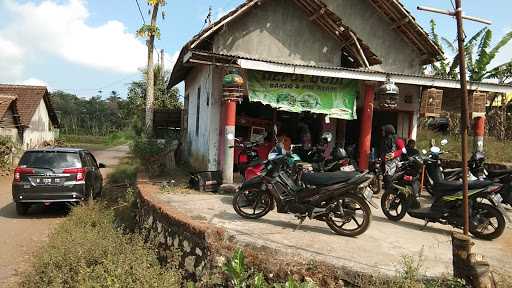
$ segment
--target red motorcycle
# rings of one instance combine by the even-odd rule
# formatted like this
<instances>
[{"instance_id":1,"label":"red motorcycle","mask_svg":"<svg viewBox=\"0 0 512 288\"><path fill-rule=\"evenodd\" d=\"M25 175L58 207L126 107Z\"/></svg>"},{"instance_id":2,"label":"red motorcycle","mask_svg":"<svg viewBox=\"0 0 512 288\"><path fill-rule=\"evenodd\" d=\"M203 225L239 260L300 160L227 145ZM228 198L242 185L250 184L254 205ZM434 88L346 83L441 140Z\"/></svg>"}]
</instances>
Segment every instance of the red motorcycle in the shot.
<instances>
[{"instance_id":1,"label":"red motorcycle","mask_svg":"<svg viewBox=\"0 0 512 288\"><path fill-rule=\"evenodd\" d=\"M262 171L264 167L263 161L260 159L257 148L259 144L252 142L248 142L242 143L241 144L239 140L234 146L239 149L236 160L239 173L240 173L244 181L251 179L259 175Z\"/></svg>"}]
</instances>

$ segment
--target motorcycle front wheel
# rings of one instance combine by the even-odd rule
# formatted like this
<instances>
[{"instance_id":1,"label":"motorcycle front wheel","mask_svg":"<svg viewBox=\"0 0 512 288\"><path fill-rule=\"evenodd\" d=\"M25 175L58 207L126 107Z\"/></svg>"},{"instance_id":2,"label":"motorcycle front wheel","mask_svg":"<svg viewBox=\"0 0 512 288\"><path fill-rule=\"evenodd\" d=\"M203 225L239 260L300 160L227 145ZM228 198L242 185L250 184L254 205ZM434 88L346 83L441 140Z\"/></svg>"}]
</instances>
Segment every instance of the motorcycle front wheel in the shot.
<instances>
[{"instance_id":1,"label":"motorcycle front wheel","mask_svg":"<svg viewBox=\"0 0 512 288\"><path fill-rule=\"evenodd\" d=\"M382 194L381 200L381 208L385 216L390 220L394 221L398 221L404 218L407 212L407 200L406 196L402 193L398 193L397 191L387 191Z\"/></svg>"},{"instance_id":2,"label":"motorcycle front wheel","mask_svg":"<svg viewBox=\"0 0 512 288\"><path fill-rule=\"evenodd\" d=\"M348 194L339 197L330 203L330 209L325 219L325 221L329 228L339 235L353 237L363 234L369 227L371 220L371 210L368 204L363 198L353 194Z\"/></svg>"},{"instance_id":3,"label":"motorcycle front wheel","mask_svg":"<svg viewBox=\"0 0 512 288\"><path fill-rule=\"evenodd\" d=\"M273 199L271 195L268 190L250 189L245 190L238 190L235 194L233 198L232 204L235 211L238 215L244 218L251 219L257 219L262 217L269 213L273 208Z\"/></svg>"},{"instance_id":4,"label":"motorcycle front wheel","mask_svg":"<svg viewBox=\"0 0 512 288\"><path fill-rule=\"evenodd\" d=\"M497 238L501 236L505 230L506 222L502 212L495 207L486 203L478 202L473 205L472 209L472 213L470 221L470 227L469 229L471 234L478 238L486 240L492 240Z\"/></svg>"}]
</instances>

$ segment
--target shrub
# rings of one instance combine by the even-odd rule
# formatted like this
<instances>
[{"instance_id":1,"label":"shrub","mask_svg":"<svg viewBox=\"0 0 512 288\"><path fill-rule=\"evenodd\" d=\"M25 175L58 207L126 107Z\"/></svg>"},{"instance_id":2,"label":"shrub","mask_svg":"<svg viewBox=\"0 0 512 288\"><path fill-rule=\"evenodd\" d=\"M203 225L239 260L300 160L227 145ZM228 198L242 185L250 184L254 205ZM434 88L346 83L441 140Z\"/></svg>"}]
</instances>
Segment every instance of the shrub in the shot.
<instances>
[{"instance_id":1,"label":"shrub","mask_svg":"<svg viewBox=\"0 0 512 288\"><path fill-rule=\"evenodd\" d=\"M12 164L12 160L11 156L15 153L16 148L16 144L14 142L11 137L5 136L0 136L0 170L6 170L10 169Z\"/></svg>"},{"instance_id":2,"label":"shrub","mask_svg":"<svg viewBox=\"0 0 512 288\"><path fill-rule=\"evenodd\" d=\"M71 213L55 230L51 235L48 243L36 257L31 271L26 274L19 286L28 288L37 287L180 287L181 276L174 267L161 267L154 253L146 247L141 237L134 235L125 235L113 225L114 217L112 212L108 212L98 204L75 208Z\"/></svg>"},{"instance_id":3,"label":"shrub","mask_svg":"<svg viewBox=\"0 0 512 288\"><path fill-rule=\"evenodd\" d=\"M132 185L136 182L137 172L137 165L123 164L119 166L109 174L108 179L108 184L111 185L124 184L128 184Z\"/></svg>"}]
</instances>

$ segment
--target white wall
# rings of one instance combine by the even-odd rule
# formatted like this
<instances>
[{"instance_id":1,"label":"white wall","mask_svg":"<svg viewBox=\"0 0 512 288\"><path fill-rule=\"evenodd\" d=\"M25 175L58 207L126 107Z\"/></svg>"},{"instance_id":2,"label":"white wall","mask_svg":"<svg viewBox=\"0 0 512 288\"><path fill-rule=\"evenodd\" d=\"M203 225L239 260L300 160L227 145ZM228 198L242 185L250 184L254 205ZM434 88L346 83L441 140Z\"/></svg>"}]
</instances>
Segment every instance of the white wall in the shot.
<instances>
[{"instance_id":1,"label":"white wall","mask_svg":"<svg viewBox=\"0 0 512 288\"><path fill-rule=\"evenodd\" d=\"M185 160L186 158L194 169L201 170L218 170L218 141L221 104L221 99L211 96L219 93L214 91L214 87L218 89L220 84L213 85L212 82L215 72L214 66L199 65L194 68L185 81L185 94L188 95L187 133L185 139L186 150ZM199 122L198 128L196 132L196 125L197 119ZM199 86L201 95L198 98L198 90ZM221 83L223 81L216 78L216 81ZM198 99L199 101L199 114L197 114L198 110Z\"/></svg>"},{"instance_id":2,"label":"white wall","mask_svg":"<svg viewBox=\"0 0 512 288\"><path fill-rule=\"evenodd\" d=\"M55 140L55 136L58 130L53 129L53 126L50 120L46 106L46 104L42 98L40 103L32 118L28 128L24 131L23 136L23 147L27 149L38 147L42 145L46 141L51 142Z\"/></svg>"}]
</instances>

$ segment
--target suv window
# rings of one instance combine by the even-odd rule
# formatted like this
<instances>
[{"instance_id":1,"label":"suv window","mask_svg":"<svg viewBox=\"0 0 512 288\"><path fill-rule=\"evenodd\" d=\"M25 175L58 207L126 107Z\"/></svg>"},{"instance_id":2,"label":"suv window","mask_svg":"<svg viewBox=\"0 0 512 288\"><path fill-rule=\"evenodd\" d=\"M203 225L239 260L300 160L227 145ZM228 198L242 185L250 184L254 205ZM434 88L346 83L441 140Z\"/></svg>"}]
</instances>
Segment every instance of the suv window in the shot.
<instances>
[{"instance_id":1,"label":"suv window","mask_svg":"<svg viewBox=\"0 0 512 288\"><path fill-rule=\"evenodd\" d=\"M19 166L23 166L37 168L37 167L42 168L58 169L71 168L81 168L81 162L78 153L71 152L55 151L26 151L20 160Z\"/></svg>"},{"instance_id":2,"label":"suv window","mask_svg":"<svg viewBox=\"0 0 512 288\"><path fill-rule=\"evenodd\" d=\"M86 152L84 155L85 156L85 160L86 162L88 167L97 168L97 165L95 160L91 154Z\"/></svg>"}]
</instances>

